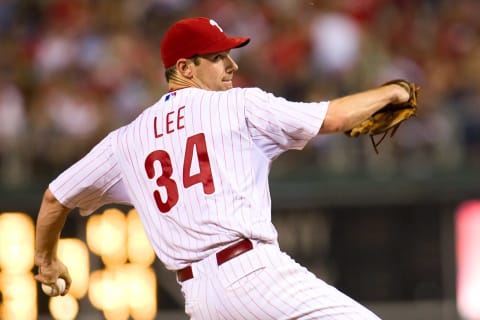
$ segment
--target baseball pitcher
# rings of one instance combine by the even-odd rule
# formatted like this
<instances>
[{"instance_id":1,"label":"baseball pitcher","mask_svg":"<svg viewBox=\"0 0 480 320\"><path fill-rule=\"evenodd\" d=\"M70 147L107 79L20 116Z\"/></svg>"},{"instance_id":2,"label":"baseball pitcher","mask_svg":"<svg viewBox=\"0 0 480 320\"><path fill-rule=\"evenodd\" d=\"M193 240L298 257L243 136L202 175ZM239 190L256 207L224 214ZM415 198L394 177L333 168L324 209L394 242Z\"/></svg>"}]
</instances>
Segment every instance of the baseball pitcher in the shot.
<instances>
[{"instance_id":1,"label":"baseball pitcher","mask_svg":"<svg viewBox=\"0 0 480 320\"><path fill-rule=\"evenodd\" d=\"M149 239L158 257L165 267L175 273L185 299L185 313L193 319L379 319L372 312L323 281L297 263L279 248L276 229L271 221L271 202L268 179L271 162L286 150L301 149L317 134L349 132L387 105L401 105L411 101L415 92L402 80L329 101L308 103L292 102L257 88L233 88L232 81L238 66L230 54L230 50L247 45L250 39L245 37L228 37L214 20L202 17L179 20L167 30L161 44L161 54L169 90L132 122L110 133L85 156L53 180L45 191L37 219L35 263L38 267L37 281L53 285L59 277L65 279L67 293L72 280L66 268L56 255L57 243L68 213L76 207L82 215L88 215L103 205L112 203L132 205L137 209Z\"/></svg>"}]
</instances>

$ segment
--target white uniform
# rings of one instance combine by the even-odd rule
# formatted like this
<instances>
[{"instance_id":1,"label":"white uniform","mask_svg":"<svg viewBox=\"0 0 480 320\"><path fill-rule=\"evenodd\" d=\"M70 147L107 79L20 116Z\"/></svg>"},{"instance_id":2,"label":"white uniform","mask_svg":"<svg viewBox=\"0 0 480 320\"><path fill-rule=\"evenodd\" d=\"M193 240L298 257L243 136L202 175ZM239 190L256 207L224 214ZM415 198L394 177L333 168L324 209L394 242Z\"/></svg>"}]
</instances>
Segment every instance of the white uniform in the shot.
<instances>
[{"instance_id":1,"label":"white uniform","mask_svg":"<svg viewBox=\"0 0 480 320\"><path fill-rule=\"evenodd\" d=\"M300 266L279 250L276 231L271 222L271 205L268 182L268 177L271 161L288 149L302 149L308 141L318 133L328 108L328 102L316 103L304 103L290 102L256 88L209 91L193 88L185 88L165 95L130 124L112 132L87 155L52 182L49 187L59 201L70 208L79 207L81 214L88 214L106 203L130 203L137 209L156 254L169 270L176 270L192 265L194 279L181 283L186 300L186 311L194 319L271 319L294 318L316 319L322 316L341 314L341 319L376 319L374 315ZM243 238L252 239L255 248L219 266L214 262L215 252Z\"/></svg>"}]
</instances>

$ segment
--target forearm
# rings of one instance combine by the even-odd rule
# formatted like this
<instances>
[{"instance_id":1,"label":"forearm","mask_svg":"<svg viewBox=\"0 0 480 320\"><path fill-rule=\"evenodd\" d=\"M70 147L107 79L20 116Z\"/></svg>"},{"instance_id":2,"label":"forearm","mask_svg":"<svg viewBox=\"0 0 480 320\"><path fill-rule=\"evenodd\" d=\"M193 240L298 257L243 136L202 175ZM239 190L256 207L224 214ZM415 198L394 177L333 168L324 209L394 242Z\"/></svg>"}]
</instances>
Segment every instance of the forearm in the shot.
<instances>
[{"instance_id":1,"label":"forearm","mask_svg":"<svg viewBox=\"0 0 480 320\"><path fill-rule=\"evenodd\" d=\"M363 121L389 103L400 103L408 100L409 93L401 87L397 85L387 85L366 91L335 99L330 102L329 109L319 133L328 133L343 132L349 130Z\"/></svg>"},{"instance_id":2,"label":"forearm","mask_svg":"<svg viewBox=\"0 0 480 320\"><path fill-rule=\"evenodd\" d=\"M48 188L44 194L36 223L35 258L35 263L38 265L49 263L56 259L56 251L60 235L70 209L62 205L52 194Z\"/></svg>"}]
</instances>

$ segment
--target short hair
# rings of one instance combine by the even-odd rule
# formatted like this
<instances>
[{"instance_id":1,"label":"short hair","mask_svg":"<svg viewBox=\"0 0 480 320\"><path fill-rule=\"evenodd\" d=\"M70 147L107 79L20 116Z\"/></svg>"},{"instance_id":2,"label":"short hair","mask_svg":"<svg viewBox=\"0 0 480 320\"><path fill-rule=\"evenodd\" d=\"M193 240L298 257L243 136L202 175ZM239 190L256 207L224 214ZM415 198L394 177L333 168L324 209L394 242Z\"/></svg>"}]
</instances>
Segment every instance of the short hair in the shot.
<instances>
[{"instance_id":1,"label":"short hair","mask_svg":"<svg viewBox=\"0 0 480 320\"><path fill-rule=\"evenodd\" d=\"M165 70L165 77L167 82L169 82L172 77L176 72L177 70L176 65L174 65L170 67Z\"/></svg>"},{"instance_id":2,"label":"short hair","mask_svg":"<svg viewBox=\"0 0 480 320\"><path fill-rule=\"evenodd\" d=\"M173 65L165 70L165 77L167 82L169 82L176 73L177 71L176 65ZM200 56L196 55L187 59L190 60L196 65L199 65L200 63Z\"/></svg>"}]
</instances>

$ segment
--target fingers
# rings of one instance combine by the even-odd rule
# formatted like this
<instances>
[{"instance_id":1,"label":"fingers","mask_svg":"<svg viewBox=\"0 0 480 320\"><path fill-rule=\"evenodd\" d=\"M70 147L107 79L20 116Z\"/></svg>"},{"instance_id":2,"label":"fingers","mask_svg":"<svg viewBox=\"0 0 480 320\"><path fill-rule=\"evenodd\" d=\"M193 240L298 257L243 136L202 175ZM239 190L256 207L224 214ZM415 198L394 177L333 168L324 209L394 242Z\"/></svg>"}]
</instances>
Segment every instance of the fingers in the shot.
<instances>
[{"instance_id":1,"label":"fingers","mask_svg":"<svg viewBox=\"0 0 480 320\"><path fill-rule=\"evenodd\" d=\"M61 292L60 296L64 296L68 294L71 284L71 279L68 275L68 277L62 277L64 276L58 277L65 280L65 288L62 292L59 287L58 289L57 280L59 278L54 279L53 281L50 279L47 280L46 278L39 274L34 276L35 280L39 281L42 285L43 284L50 286L54 286L57 290L57 292Z\"/></svg>"},{"instance_id":2,"label":"fingers","mask_svg":"<svg viewBox=\"0 0 480 320\"><path fill-rule=\"evenodd\" d=\"M52 282L50 279L45 277L41 274L38 274L34 276L35 280L41 283L47 284L50 285L54 283L55 281Z\"/></svg>"},{"instance_id":3,"label":"fingers","mask_svg":"<svg viewBox=\"0 0 480 320\"><path fill-rule=\"evenodd\" d=\"M66 295L68 293L71 286L72 279L71 278L67 270L66 274L63 274L62 277L65 281L66 282L66 286L64 292L63 291L62 296Z\"/></svg>"},{"instance_id":4,"label":"fingers","mask_svg":"<svg viewBox=\"0 0 480 320\"><path fill-rule=\"evenodd\" d=\"M35 280L43 284L50 285L56 285L57 278L61 278L65 280L65 289L61 294L62 296L66 295L69 291L71 284L72 280L67 268L62 262L57 260L50 264L38 266L38 274L34 275Z\"/></svg>"}]
</instances>

